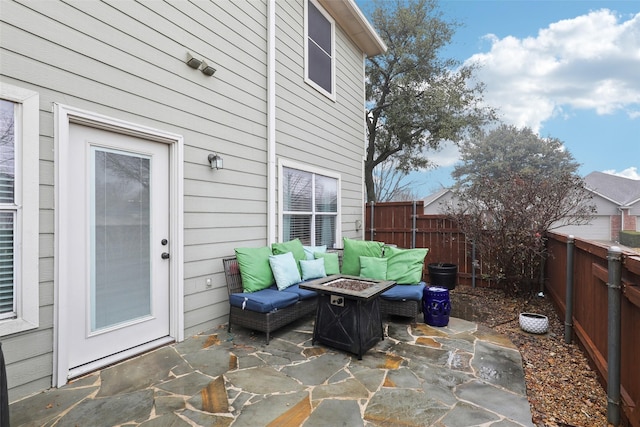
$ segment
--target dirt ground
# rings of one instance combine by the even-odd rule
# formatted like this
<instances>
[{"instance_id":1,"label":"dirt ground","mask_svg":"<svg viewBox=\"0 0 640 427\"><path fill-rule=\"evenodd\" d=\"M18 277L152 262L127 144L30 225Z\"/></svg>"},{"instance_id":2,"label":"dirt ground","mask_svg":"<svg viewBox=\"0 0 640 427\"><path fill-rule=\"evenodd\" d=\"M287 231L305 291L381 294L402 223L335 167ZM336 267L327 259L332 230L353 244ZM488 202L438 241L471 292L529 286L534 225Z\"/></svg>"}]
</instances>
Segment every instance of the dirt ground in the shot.
<instances>
[{"instance_id":1,"label":"dirt ground","mask_svg":"<svg viewBox=\"0 0 640 427\"><path fill-rule=\"evenodd\" d=\"M607 398L606 391L598 381L595 371L591 369L583 352L577 344L564 344L564 319L559 318L549 298L532 295L527 298L506 296L501 290L460 286L450 292L452 316L483 324L507 335L520 351L523 361L528 399L530 403L534 422L537 426L576 427L607 426ZM546 315L549 319L549 330L547 334L537 335L522 331L519 326L519 312L532 312Z\"/></svg>"}]
</instances>

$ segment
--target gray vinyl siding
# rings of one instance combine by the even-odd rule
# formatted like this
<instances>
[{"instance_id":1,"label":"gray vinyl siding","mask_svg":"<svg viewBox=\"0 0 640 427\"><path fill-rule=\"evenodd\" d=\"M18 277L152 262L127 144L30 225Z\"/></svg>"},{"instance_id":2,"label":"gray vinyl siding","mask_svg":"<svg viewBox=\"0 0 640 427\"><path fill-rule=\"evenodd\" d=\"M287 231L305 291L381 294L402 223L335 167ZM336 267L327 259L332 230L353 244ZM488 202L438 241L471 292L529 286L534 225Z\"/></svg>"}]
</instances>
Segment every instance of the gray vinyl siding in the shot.
<instances>
[{"instance_id":1,"label":"gray vinyl siding","mask_svg":"<svg viewBox=\"0 0 640 427\"><path fill-rule=\"evenodd\" d=\"M3 82L38 92L40 96L40 247L39 272L40 326L37 330L1 337L6 360L11 402L50 387L52 382L54 302L54 130L53 103L59 103L183 135L184 139L184 243L185 337L225 323L228 307L221 258L233 253L233 247L265 245L266 241L266 2L261 2L70 2L18 2L2 0L1 26L0 73ZM211 79L185 65L187 51L210 63L218 71ZM206 157L214 151L224 156L225 170L212 172ZM205 289L205 278L213 278L213 289Z\"/></svg>"},{"instance_id":2,"label":"gray vinyl siding","mask_svg":"<svg viewBox=\"0 0 640 427\"><path fill-rule=\"evenodd\" d=\"M594 195L591 201L596 207L596 212L589 224L577 225L573 225L558 227L552 231L573 236L577 238L606 241L610 241L611 237L611 216L620 216L617 204L598 195Z\"/></svg>"},{"instance_id":3,"label":"gray vinyl siding","mask_svg":"<svg viewBox=\"0 0 640 427\"><path fill-rule=\"evenodd\" d=\"M636 201L630 205L629 215L636 216L636 231L640 231L640 200Z\"/></svg>"},{"instance_id":4,"label":"gray vinyl siding","mask_svg":"<svg viewBox=\"0 0 640 427\"><path fill-rule=\"evenodd\" d=\"M602 197L598 195L593 195L592 203L596 206L597 215L604 215L608 216L615 215L620 215L619 206L618 204Z\"/></svg>"},{"instance_id":5,"label":"gray vinyl siding","mask_svg":"<svg viewBox=\"0 0 640 427\"><path fill-rule=\"evenodd\" d=\"M267 0L237 1L54 1L0 0L0 79L6 83L38 92L40 101L39 220L39 329L1 337L7 368L10 402L51 387L52 382L54 334L55 177L54 102L184 136L184 337L188 337L227 322L228 302L221 259L232 254L235 247L254 247L267 245L268 194L267 169ZM342 231L345 236L356 237L354 226L362 211L362 161L364 152L363 55L336 25L336 103L304 83L304 0L276 1L276 78L277 156L339 173L342 178ZM185 64L187 51L218 69L211 78ZM224 157L224 170L212 171L206 158L213 151ZM213 288L206 288L206 278L212 278Z\"/></svg>"},{"instance_id":6,"label":"gray vinyl siding","mask_svg":"<svg viewBox=\"0 0 640 427\"><path fill-rule=\"evenodd\" d=\"M604 241L611 241L611 220L609 216L595 216L588 225L572 225L560 227L553 230L555 232L572 235L576 238Z\"/></svg>"},{"instance_id":7,"label":"gray vinyl siding","mask_svg":"<svg viewBox=\"0 0 640 427\"><path fill-rule=\"evenodd\" d=\"M424 206L424 215L442 215L447 205L451 205L458 200L454 198L452 193L449 191L436 199L430 202L428 205Z\"/></svg>"},{"instance_id":8,"label":"gray vinyl siding","mask_svg":"<svg viewBox=\"0 0 640 427\"><path fill-rule=\"evenodd\" d=\"M363 57L361 52L345 35L337 25L335 29L335 56L336 102L331 100L304 82L305 69L304 44L304 2L277 2L276 81L277 86L276 115L278 119L276 130L277 157L338 173L341 177L342 236L355 237L355 218L361 218L363 201L362 168L364 149L364 102Z\"/></svg>"}]
</instances>

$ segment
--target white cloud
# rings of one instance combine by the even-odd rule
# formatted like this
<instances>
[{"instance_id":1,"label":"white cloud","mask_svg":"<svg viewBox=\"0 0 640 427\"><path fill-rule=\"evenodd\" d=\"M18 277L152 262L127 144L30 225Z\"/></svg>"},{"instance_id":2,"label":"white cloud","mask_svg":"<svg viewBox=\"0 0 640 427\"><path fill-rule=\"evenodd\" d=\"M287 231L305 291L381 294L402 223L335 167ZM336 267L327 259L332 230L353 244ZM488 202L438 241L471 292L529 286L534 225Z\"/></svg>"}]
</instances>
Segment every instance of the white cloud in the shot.
<instances>
[{"instance_id":1,"label":"white cloud","mask_svg":"<svg viewBox=\"0 0 640 427\"><path fill-rule=\"evenodd\" d=\"M544 121L552 117L565 115L567 110L576 109L592 110L601 115L624 111L632 118L637 117L640 104L640 80L637 75L640 68L640 13L625 20L605 8L571 19L558 21L539 31L536 37L518 38L510 36L501 39L493 35L484 36L491 42L491 51L474 55L466 61L482 66L477 73L478 79L486 84L485 102L499 109L505 122L521 126L528 126L537 132Z\"/></svg>"},{"instance_id":2,"label":"white cloud","mask_svg":"<svg viewBox=\"0 0 640 427\"><path fill-rule=\"evenodd\" d=\"M460 157L460 153L458 147L453 143L449 141L446 141L441 144L440 150L436 151L430 150L426 153L426 157L438 167L447 167L452 166L459 161Z\"/></svg>"},{"instance_id":3,"label":"white cloud","mask_svg":"<svg viewBox=\"0 0 640 427\"><path fill-rule=\"evenodd\" d=\"M637 168L638 167L630 167L628 168L623 170L619 172L617 172L614 170L608 170L602 171L605 173L623 177L636 180L640 180L640 173Z\"/></svg>"}]
</instances>

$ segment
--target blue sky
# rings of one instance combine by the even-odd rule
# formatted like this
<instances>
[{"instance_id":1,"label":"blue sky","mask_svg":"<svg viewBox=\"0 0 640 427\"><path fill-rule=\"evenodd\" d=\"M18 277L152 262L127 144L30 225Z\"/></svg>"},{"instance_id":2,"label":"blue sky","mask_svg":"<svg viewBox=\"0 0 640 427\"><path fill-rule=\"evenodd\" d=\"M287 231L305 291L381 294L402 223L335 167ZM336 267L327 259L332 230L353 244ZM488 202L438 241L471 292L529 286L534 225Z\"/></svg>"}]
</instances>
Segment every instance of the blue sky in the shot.
<instances>
[{"instance_id":1,"label":"blue sky","mask_svg":"<svg viewBox=\"0 0 640 427\"><path fill-rule=\"evenodd\" d=\"M440 0L440 6L445 18L462 23L443 55L467 63L475 63L481 66L476 76L486 85L484 97L486 103L498 109L502 122L530 127L542 137L559 138L581 166L579 172L582 177L593 171L606 172L640 180L640 1L563 0ZM446 146L439 153L426 153L440 165L437 169L410 175L416 184L417 196L423 197L453 183L450 174L458 158L455 146ZM368 0L355 0L366 15Z\"/></svg>"}]
</instances>

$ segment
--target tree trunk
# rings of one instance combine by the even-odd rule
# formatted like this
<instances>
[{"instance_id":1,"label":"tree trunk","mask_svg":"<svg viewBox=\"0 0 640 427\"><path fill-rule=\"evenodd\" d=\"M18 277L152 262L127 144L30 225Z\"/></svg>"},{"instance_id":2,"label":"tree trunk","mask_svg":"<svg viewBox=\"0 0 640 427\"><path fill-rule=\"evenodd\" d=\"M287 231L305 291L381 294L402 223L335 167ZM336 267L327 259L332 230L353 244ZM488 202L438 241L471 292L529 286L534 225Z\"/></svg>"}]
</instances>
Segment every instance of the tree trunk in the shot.
<instances>
[{"instance_id":1,"label":"tree trunk","mask_svg":"<svg viewBox=\"0 0 640 427\"><path fill-rule=\"evenodd\" d=\"M377 202L376 198L374 181L373 176L373 167L365 161L364 170L364 175L366 191L366 202Z\"/></svg>"}]
</instances>

